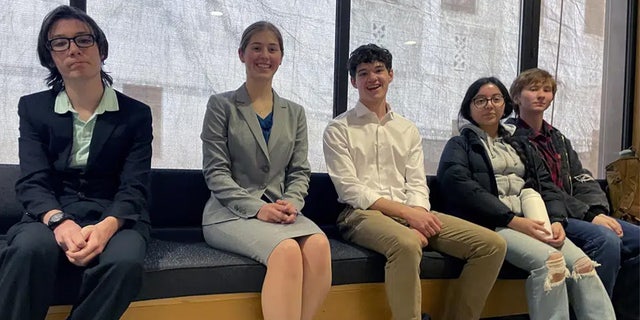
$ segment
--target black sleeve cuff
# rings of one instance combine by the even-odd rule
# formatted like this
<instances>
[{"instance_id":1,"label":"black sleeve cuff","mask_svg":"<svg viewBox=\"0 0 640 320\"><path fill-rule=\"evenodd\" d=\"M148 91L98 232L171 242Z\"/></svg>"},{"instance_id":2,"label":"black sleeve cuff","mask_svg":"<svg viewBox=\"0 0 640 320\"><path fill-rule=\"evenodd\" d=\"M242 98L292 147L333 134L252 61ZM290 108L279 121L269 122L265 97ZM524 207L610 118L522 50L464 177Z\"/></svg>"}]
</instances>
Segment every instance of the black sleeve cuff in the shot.
<instances>
[{"instance_id":1,"label":"black sleeve cuff","mask_svg":"<svg viewBox=\"0 0 640 320\"><path fill-rule=\"evenodd\" d=\"M589 208L584 217L584 221L592 222L593 219L600 214L603 214L608 215L608 210L605 208L601 206L593 206Z\"/></svg>"},{"instance_id":2,"label":"black sleeve cuff","mask_svg":"<svg viewBox=\"0 0 640 320\"><path fill-rule=\"evenodd\" d=\"M503 223L504 224L500 227L507 227L508 225L514 218L516 216L514 212L510 211L508 211L505 216L504 220L502 221Z\"/></svg>"}]
</instances>

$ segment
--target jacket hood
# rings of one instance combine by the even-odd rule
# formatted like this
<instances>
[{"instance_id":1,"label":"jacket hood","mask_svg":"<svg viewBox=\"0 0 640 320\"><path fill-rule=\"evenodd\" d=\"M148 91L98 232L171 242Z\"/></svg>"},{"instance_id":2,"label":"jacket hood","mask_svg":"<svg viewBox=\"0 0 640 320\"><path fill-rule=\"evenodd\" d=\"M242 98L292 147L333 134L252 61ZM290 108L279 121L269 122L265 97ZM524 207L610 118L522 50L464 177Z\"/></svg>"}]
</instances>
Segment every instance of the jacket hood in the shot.
<instances>
[{"instance_id":1,"label":"jacket hood","mask_svg":"<svg viewBox=\"0 0 640 320\"><path fill-rule=\"evenodd\" d=\"M483 140L487 142L487 134L484 130L477 126L470 123L461 126L460 131L461 135L465 130L470 130ZM500 136L504 137L507 136L513 136L516 130L516 126L512 124L501 123L498 131Z\"/></svg>"}]
</instances>

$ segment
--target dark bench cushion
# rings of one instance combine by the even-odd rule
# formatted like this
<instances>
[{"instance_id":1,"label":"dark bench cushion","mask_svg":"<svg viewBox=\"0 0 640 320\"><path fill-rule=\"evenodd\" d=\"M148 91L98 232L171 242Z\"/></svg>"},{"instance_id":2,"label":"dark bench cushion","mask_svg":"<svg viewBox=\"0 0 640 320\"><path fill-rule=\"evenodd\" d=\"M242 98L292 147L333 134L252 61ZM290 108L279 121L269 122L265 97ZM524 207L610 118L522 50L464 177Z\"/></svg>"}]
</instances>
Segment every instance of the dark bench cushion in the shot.
<instances>
[{"instance_id":1,"label":"dark bench cushion","mask_svg":"<svg viewBox=\"0 0 640 320\"><path fill-rule=\"evenodd\" d=\"M266 268L257 262L248 258L209 247L204 242L184 243L153 239L150 244L145 262L146 271L142 290L137 299L141 300L193 295L250 292L260 292ZM367 249L336 239L330 239L333 272L332 285L384 282L384 256ZM461 260L432 251L425 251L421 265L421 279L450 279L458 277L464 264ZM527 273L508 264L503 267L500 278L505 279L523 279L527 277Z\"/></svg>"},{"instance_id":2,"label":"dark bench cushion","mask_svg":"<svg viewBox=\"0 0 640 320\"><path fill-rule=\"evenodd\" d=\"M145 260L145 272L143 286L136 300L143 300L198 295L249 292L260 292L266 270L264 266L255 261L245 257L212 248L203 242L180 242L151 239ZM355 245L336 239L330 239L333 273L332 285L362 283L384 282L384 258L379 254ZM421 267L421 279L435 279L456 278L462 269L463 261L431 251L425 251ZM80 279L63 276L56 287L55 304L73 304L77 295ZM512 273L511 277L522 278L521 270L517 273ZM6 241L0 241L0 250L6 246Z\"/></svg>"},{"instance_id":3,"label":"dark bench cushion","mask_svg":"<svg viewBox=\"0 0 640 320\"><path fill-rule=\"evenodd\" d=\"M145 260L145 272L143 286L137 299L142 300L194 295L247 292L260 292L266 270L264 266L248 258L211 248L203 242L201 227L201 214L209 193L200 170L153 169L151 176L151 195L150 210L152 226L152 235ZM344 241L337 232L335 221L344 206L337 202L337 195L328 175L324 173L312 173L309 192L303 213L315 222L329 235L332 255L333 285L384 282L384 256ZM10 226L21 219L21 208L15 199L14 184L20 172L17 165L0 165L0 237L4 235ZM425 251L421 266L421 278L426 279L457 278L463 266L463 261L432 251ZM80 278L72 278L62 274L56 289L55 304L72 304L77 296ZM526 278L527 273L507 264L501 272L501 278ZM439 210L438 190L431 187L432 209ZM428 177L429 185L435 185L434 177ZM0 238L0 250L7 244Z\"/></svg>"}]
</instances>

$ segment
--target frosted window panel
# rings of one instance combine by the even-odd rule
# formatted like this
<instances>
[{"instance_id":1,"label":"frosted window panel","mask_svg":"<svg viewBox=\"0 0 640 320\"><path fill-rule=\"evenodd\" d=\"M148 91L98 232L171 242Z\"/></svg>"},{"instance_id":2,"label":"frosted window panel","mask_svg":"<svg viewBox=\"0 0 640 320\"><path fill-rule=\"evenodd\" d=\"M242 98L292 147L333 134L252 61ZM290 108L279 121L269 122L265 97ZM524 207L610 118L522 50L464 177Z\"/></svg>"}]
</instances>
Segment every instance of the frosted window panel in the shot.
<instances>
[{"instance_id":1,"label":"frosted window panel","mask_svg":"<svg viewBox=\"0 0 640 320\"><path fill-rule=\"evenodd\" d=\"M44 17L49 11L62 4L69 4L64 1L0 0L0 42L6 45L0 46L0 163L18 164L18 133L19 122L17 107L20 96L29 94L48 89L44 80L48 73L46 69L40 65L37 55L37 43L38 33Z\"/></svg>"},{"instance_id":2,"label":"frosted window panel","mask_svg":"<svg viewBox=\"0 0 640 320\"><path fill-rule=\"evenodd\" d=\"M555 77L558 83L558 89L554 102L545 113L544 119L559 129L571 140L573 148L578 152L582 164L596 176L600 176L598 160L600 117L602 106L603 60L604 54L604 36L602 31L605 12L604 0L544 0L542 6L539 51L539 67L548 71ZM560 15L563 1L562 18ZM562 20L562 26L558 23Z\"/></svg>"},{"instance_id":3,"label":"frosted window panel","mask_svg":"<svg viewBox=\"0 0 640 320\"><path fill-rule=\"evenodd\" d=\"M520 9L519 1L444 1L438 0L390 1L375 1L353 0L352 5L350 46L352 50L363 44L374 43L389 49L393 56L394 79L390 86L388 100L394 110L416 123L423 138L426 173L435 174L444 144L457 130L458 109L466 90L471 83L480 77L495 76L509 84L517 74ZM348 108L352 108L357 100L357 90L350 86Z\"/></svg>"},{"instance_id":4,"label":"frosted window panel","mask_svg":"<svg viewBox=\"0 0 640 320\"><path fill-rule=\"evenodd\" d=\"M258 1L175 1L141 0L137 1L88 1L88 11L104 29L110 43L110 53L105 67L113 76L115 89L130 88L129 94L142 100L146 98L154 101L154 136L162 143L154 149L153 167L201 169L202 161L200 134L207 101L210 95L236 89L245 81L245 67L239 60L237 52L242 32L251 23L261 20L270 21L280 28L284 39L284 60L275 76L273 87L279 95L303 105L306 111L309 135L309 158L313 171L326 171L322 151L322 132L332 116L334 44L336 1L286 1L280 0Z\"/></svg>"}]
</instances>

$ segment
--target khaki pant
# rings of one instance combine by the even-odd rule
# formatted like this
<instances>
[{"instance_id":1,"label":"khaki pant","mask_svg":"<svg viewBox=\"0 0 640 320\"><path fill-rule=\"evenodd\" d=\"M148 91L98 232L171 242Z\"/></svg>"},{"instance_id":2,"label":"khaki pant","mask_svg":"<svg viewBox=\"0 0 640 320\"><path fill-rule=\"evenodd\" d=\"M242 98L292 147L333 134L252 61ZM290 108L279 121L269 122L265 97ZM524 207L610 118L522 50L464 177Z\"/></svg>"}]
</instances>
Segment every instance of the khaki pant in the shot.
<instances>
[{"instance_id":1,"label":"khaki pant","mask_svg":"<svg viewBox=\"0 0 640 320\"><path fill-rule=\"evenodd\" d=\"M385 289L394 319L398 320L421 319L421 303L420 264L422 257L422 247L416 234L398 219L393 219L375 210L361 210L348 207L338 217L337 224L344 238L359 245L384 255L387 260L385 268ZM459 279L448 291L443 319L452 320L464 320L479 319L486 299L496 279L506 252L506 242L493 231L455 217L432 211L442 221L442 229L439 235L429 238L429 248L466 261Z\"/></svg>"}]
</instances>

